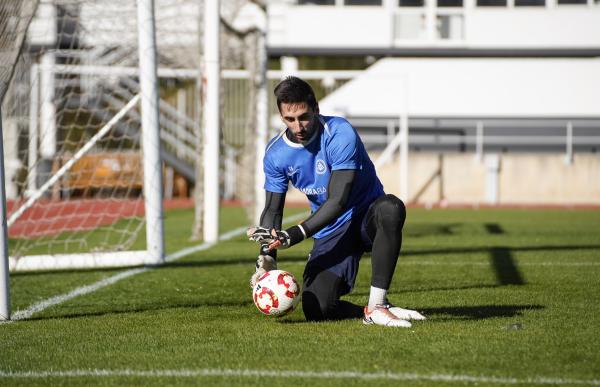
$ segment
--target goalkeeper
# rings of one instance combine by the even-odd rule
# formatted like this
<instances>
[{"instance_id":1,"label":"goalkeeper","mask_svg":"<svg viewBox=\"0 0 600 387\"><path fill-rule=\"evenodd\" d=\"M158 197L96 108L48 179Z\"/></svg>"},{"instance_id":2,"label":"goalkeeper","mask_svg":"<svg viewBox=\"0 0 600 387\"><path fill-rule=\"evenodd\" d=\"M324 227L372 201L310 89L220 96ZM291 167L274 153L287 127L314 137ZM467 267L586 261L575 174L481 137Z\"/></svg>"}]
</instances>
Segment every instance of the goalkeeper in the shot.
<instances>
[{"instance_id":1,"label":"goalkeeper","mask_svg":"<svg viewBox=\"0 0 600 387\"><path fill-rule=\"evenodd\" d=\"M248 229L248 237L261 245L255 272L251 280L252 287L263 273L276 268L276 249L288 248L310 237L314 237L314 244L303 274L302 309L308 321L363 317L363 323L397 327L411 327L409 320L425 319L418 312L394 306L386 298L394 272L402 241L402 230L406 215L405 205L395 195L385 194L371 161L358 134L348 121L340 117L320 115L317 100L310 85L297 77L287 77L273 89L280 115L286 128L268 143L263 161L265 176L266 203L260 219L260 226ZM303 222L286 230L281 230L285 197L289 182L306 195L311 205L312 214ZM367 251L372 251L372 273L369 303L364 308L339 299L353 289L358 270L360 257Z\"/></svg>"}]
</instances>

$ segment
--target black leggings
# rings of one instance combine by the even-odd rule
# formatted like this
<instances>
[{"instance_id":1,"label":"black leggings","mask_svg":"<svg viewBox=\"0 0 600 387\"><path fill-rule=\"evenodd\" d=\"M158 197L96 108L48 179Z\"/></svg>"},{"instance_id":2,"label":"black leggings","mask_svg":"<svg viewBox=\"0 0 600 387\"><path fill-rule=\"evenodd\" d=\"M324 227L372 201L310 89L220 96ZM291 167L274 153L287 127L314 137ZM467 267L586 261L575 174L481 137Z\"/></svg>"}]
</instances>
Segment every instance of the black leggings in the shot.
<instances>
[{"instance_id":1,"label":"black leggings","mask_svg":"<svg viewBox=\"0 0 600 387\"><path fill-rule=\"evenodd\" d=\"M403 202L393 195L384 195L376 200L370 207L364 218L366 232L372 243L372 274L371 285L383 289L389 289L395 269L402 242L402 230L406 216L406 210ZM340 300L341 295L348 293L348 286L343 279L327 270L307 266L304 273L304 285L302 295L302 305L305 316L308 321L316 321L328 319L335 319L356 318L362 316L362 307Z\"/></svg>"}]
</instances>

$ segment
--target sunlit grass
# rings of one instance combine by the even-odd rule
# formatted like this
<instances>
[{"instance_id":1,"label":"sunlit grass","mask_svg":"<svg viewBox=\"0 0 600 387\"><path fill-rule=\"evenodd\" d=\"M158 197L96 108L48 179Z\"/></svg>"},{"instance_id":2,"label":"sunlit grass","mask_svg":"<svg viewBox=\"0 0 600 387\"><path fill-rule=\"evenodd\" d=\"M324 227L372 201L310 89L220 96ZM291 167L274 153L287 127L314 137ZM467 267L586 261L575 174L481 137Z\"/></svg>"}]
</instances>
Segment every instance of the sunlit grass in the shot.
<instances>
[{"instance_id":1,"label":"sunlit grass","mask_svg":"<svg viewBox=\"0 0 600 387\"><path fill-rule=\"evenodd\" d=\"M600 212L589 211L495 210L437 210L409 209L403 247L390 293L392 302L422 311L429 320L415 323L411 329L393 329L363 325L359 320L317 323L305 323L301 308L283 319L270 319L261 315L252 304L248 280L253 271L257 248L242 235L172 263L151 270L33 315L31 319L0 326L0 371L86 370L90 369L131 370L232 369L379 372L482 376L526 380L533 378L600 380L600 335L596 334L600 321ZM238 377L97 377L0 378L0 385L91 385L273 385L399 385L398 381L383 379L372 380ZM12 309L25 309L32 303L111 276L126 269L17 274L11 276ZM191 210L170 211L165 217L166 242L168 253L200 243L189 240L193 215ZM305 242L279 254L279 266L300 278L311 242ZM367 254L362 261L355 290L346 299L361 305L367 303L371 261ZM220 217L223 231L247 225L242 209L226 208ZM441 383L422 379L413 383L433 386Z\"/></svg>"}]
</instances>

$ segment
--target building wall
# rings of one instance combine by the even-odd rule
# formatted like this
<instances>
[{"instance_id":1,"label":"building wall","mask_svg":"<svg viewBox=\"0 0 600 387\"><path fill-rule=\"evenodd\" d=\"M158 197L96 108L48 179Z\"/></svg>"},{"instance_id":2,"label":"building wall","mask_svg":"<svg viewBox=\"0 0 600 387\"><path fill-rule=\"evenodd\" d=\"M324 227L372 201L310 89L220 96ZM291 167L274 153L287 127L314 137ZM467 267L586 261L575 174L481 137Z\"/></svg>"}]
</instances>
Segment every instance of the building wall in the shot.
<instances>
[{"instance_id":1,"label":"building wall","mask_svg":"<svg viewBox=\"0 0 600 387\"><path fill-rule=\"evenodd\" d=\"M489 10L477 8L471 11L465 21L466 42L473 47L519 48L531 47L548 48L577 48L600 47L600 7L573 6L569 7L562 6L551 9L532 9L527 7L519 9L503 9Z\"/></svg>"},{"instance_id":2,"label":"building wall","mask_svg":"<svg viewBox=\"0 0 600 387\"><path fill-rule=\"evenodd\" d=\"M504 154L499 156L498 185L497 197L499 204L550 204L554 205L585 204L600 204L600 155L590 154L576 154L572 164L566 164L564 155L556 154ZM487 179L490 173L488 164L483 160L477 160L473 154L432 154L420 153L411 155L409 159L409 202L415 201L422 204L445 202L449 204L486 204L490 195ZM399 169L399 162L397 158L380 170L381 178L387 191L399 195L400 189L398 173Z\"/></svg>"},{"instance_id":3,"label":"building wall","mask_svg":"<svg viewBox=\"0 0 600 387\"><path fill-rule=\"evenodd\" d=\"M523 155L515 155L502 157L500 187L500 200L504 203L546 203L561 204L565 203L574 204L584 204L591 203L600 204L600 156L587 154L585 155L575 155L573 164L569 165L564 162L564 156L560 155L533 156Z\"/></svg>"},{"instance_id":4,"label":"building wall","mask_svg":"<svg viewBox=\"0 0 600 387\"><path fill-rule=\"evenodd\" d=\"M384 6L308 6L274 2L269 8L269 24L268 45L273 48L337 49L350 48L431 48L438 47L472 49L529 49L600 48L600 3L572 5L553 4L549 1L543 7L477 7L475 1L465 1L463 7L398 7L393 4Z\"/></svg>"},{"instance_id":5,"label":"building wall","mask_svg":"<svg viewBox=\"0 0 600 387\"><path fill-rule=\"evenodd\" d=\"M600 154L575 154L572 164L566 164L564 155L556 154L501 154L500 159L497 184L498 188L497 196L499 205L600 205ZM486 198L490 195L487 181L489 177L488 166L484 160L477 160L473 154L452 153L448 154L426 153L412 153L409 158L409 203L416 203L426 205L480 205L489 204ZM400 196L399 160L396 156L378 172L387 192ZM293 188L288 194L288 201L293 202L306 202L306 197ZM371 154L373 160L377 159L378 154Z\"/></svg>"}]
</instances>

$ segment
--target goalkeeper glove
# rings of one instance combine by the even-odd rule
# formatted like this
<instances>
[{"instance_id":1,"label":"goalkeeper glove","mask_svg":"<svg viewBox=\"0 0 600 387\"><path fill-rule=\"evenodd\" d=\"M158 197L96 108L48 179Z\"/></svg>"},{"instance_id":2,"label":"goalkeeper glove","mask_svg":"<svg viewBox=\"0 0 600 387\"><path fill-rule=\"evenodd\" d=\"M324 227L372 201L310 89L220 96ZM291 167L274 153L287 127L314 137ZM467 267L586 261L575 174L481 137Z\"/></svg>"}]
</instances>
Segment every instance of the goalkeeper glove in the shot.
<instances>
[{"instance_id":1,"label":"goalkeeper glove","mask_svg":"<svg viewBox=\"0 0 600 387\"><path fill-rule=\"evenodd\" d=\"M271 239L268 245L268 250L270 251L274 249L285 249L291 246L291 240L290 236L287 231L280 231L273 229L271 231Z\"/></svg>"},{"instance_id":2,"label":"goalkeeper glove","mask_svg":"<svg viewBox=\"0 0 600 387\"><path fill-rule=\"evenodd\" d=\"M257 226L255 227L251 227L247 229L246 233L249 239L250 240L258 243L262 246L267 245L272 242L271 230L264 227Z\"/></svg>"},{"instance_id":3,"label":"goalkeeper glove","mask_svg":"<svg viewBox=\"0 0 600 387\"><path fill-rule=\"evenodd\" d=\"M269 255L262 254L258 256L256 263L256 269L255 273L251 276L250 282L251 288L254 288L260 277L269 271L277 269L277 263L275 258Z\"/></svg>"},{"instance_id":4,"label":"goalkeeper glove","mask_svg":"<svg viewBox=\"0 0 600 387\"><path fill-rule=\"evenodd\" d=\"M261 244L262 247L266 246L266 251L271 251L275 249L285 249L305 239L306 235L301 226L294 226L285 231L281 230L277 230L273 228L269 230L269 229L262 227L253 227L248 229L247 232L249 239Z\"/></svg>"}]
</instances>

